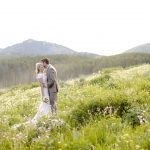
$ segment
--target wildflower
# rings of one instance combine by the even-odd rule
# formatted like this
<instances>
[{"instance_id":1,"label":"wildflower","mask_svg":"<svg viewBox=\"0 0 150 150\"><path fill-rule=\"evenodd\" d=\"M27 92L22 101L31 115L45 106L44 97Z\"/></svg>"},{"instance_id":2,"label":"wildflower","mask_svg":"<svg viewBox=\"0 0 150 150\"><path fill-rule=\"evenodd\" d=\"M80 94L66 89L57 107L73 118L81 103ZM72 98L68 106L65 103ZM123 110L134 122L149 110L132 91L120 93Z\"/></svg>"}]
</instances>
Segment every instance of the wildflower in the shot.
<instances>
[{"instance_id":1,"label":"wildflower","mask_svg":"<svg viewBox=\"0 0 150 150\"><path fill-rule=\"evenodd\" d=\"M125 134L124 137L129 137L129 134Z\"/></svg>"},{"instance_id":2,"label":"wildflower","mask_svg":"<svg viewBox=\"0 0 150 150\"><path fill-rule=\"evenodd\" d=\"M117 142L120 143L121 142L118 138Z\"/></svg>"},{"instance_id":3,"label":"wildflower","mask_svg":"<svg viewBox=\"0 0 150 150\"><path fill-rule=\"evenodd\" d=\"M126 141L126 143L129 143L129 141Z\"/></svg>"},{"instance_id":4,"label":"wildflower","mask_svg":"<svg viewBox=\"0 0 150 150\"><path fill-rule=\"evenodd\" d=\"M17 134L16 137L19 137L21 135Z\"/></svg>"},{"instance_id":5,"label":"wildflower","mask_svg":"<svg viewBox=\"0 0 150 150\"><path fill-rule=\"evenodd\" d=\"M136 149L139 149L140 147L140 145L136 145Z\"/></svg>"},{"instance_id":6,"label":"wildflower","mask_svg":"<svg viewBox=\"0 0 150 150\"><path fill-rule=\"evenodd\" d=\"M15 140L17 138L13 137L12 136L12 140Z\"/></svg>"},{"instance_id":7,"label":"wildflower","mask_svg":"<svg viewBox=\"0 0 150 150\"><path fill-rule=\"evenodd\" d=\"M38 139L34 138L33 137L32 142L36 142L37 140Z\"/></svg>"}]
</instances>

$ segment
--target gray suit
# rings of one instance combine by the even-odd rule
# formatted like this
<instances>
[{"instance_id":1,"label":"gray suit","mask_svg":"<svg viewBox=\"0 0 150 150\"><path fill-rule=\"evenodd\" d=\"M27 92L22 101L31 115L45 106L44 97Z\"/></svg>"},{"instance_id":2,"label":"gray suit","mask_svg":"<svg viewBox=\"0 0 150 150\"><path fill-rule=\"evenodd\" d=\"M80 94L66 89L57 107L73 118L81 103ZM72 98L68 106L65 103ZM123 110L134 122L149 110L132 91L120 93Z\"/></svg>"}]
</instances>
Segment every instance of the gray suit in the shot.
<instances>
[{"instance_id":1,"label":"gray suit","mask_svg":"<svg viewBox=\"0 0 150 150\"><path fill-rule=\"evenodd\" d=\"M49 65L47 69L47 80L48 88L50 99L50 103L52 108L52 112L55 111L56 111L56 104L55 103L57 99L58 88L57 73L56 69L50 64Z\"/></svg>"}]
</instances>

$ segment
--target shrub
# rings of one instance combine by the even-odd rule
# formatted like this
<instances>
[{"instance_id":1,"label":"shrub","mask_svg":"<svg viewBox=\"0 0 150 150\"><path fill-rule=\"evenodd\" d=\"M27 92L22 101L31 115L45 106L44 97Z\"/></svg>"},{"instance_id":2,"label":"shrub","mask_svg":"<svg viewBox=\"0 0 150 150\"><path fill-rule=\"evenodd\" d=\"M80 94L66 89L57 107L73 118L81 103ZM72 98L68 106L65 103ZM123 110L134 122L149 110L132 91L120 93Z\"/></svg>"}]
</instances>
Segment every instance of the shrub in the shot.
<instances>
[{"instance_id":1,"label":"shrub","mask_svg":"<svg viewBox=\"0 0 150 150\"><path fill-rule=\"evenodd\" d=\"M40 131L37 129L31 129L28 131L28 135L26 141L27 139L26 144L28 146L30 146L34 139L37 138L38 138L39 134L40 136Z\"/></svg>"},{"instance_id":2,"label":"shrub","mask_svg":"<svg viewBox=\"0 0 150 150\"><path fill-rule=\"evenodd\" d=\"M39 84L36 82L32 82L34 83L31 83L30 88L33 89L31 88L35 88L39 87Z\"/></svg>"},{"instance_id":3,"label":"shrub","mask_svg":"<svg viewBox=\"0 0 150 150\"><path fill-rule=\"evenodd\" d=\"M144 123L145 122L145 118L143 112L144 111L139 110L136 108L131 108L133 109L129 109L126 114L125 113L122 119L122 122L126 122L130 124L130 126L131 124L133 128L137 126L138 125L140 125Z\"/></svg>"},{"instance_id":4,"label":"shrub","mask_svg":"<svg viewBox=\"0 0 150 150\"><path fill-rule=\"evenodd\" d=\"M115 115L121 117L127 112L127 110L131 108L131 103L127 100L125 96L119 96L118 94L118 99L116 98L117 96L116 94L116 97L110 97L110 99L107 97L103 99L100 98L96 100L90 100L89 102L80 104L74 109L71 112L68 116L69 119L73 126L78 126L83 125L89 121L91 119L93 119L99 117Z\"/></svg>"},{"instance_id":5,"label":"shrub","mask_svg":"<svg viewBox=\"0 0 150 150\"><path fill-rule=\"evenodd\" d=\"M113 72L118 70L122 70L122 67L117 67L113 68L106 68L102 69L102 72L106 74L109 74Z\"/></svg>"},{"instance_id":6,"label":"shrub","mask_svg":"<svg viewBox=\"0 0 150 150\"><path fill-rule=\"evenodd\" d=\"M97 84L102 86L102 85L110 79L110 75L108 74L103 74L89 81L89 84L92 85L97 85Z\"/></svg>"},{"instance_id":7,"label":"shrub","mask_svg":"<svg viewBox=\"0 0 150 150\"><path fill-rule=\"evenodd\" d=\"M80 78L79 82L79 86L83 86L85 83L86 82L84 78Z\"/></svg>"},{"instance_id":8,"label":"shrub","mask_svg":"<svg viewBox=\"0 0 150 150\"><path fill-rule=\"evenodd\" d=\"M8 119L8 123L10 127L11 126L19 122L20 121L20 117L15 115L14 117L14 115L12 116Z\"/></svg>"}]
</instances>

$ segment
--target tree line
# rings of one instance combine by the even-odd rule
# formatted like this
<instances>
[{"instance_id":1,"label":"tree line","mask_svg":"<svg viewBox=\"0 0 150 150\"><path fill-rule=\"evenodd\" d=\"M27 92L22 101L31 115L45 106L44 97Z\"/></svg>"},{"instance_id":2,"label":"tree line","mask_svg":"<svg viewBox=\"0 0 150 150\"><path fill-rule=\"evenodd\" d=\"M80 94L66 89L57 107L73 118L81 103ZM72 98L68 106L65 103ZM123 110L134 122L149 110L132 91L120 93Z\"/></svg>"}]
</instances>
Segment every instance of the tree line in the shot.
<instances>
[{"instance_id":1,"label":"tree line","mask_svg":"<svg viewBox=\"0 0 150 150\"><path fill-rule=\"evenodd\" d=\"M97 72L102 69L104 68L113 67L124 67L122 68L128 67L133 65L137 65L145 63L150 63L150 54L127 53L126 53L118 55L110 56L97 57L93 56L82 56L68 55L64 55L46 56L46 57L50 59L51 64L53 64L56 68L58 72L58 76L59 80L66 80L74 78L76 78L82 75L86 75ZM35 64L41 60L44 56L37 56L35 57L23 57L1 58L0 56L0 88L3 88L8 87L14 85L25 83L30 83L36 81L35 74Z\"/></svg>"}]
</instances>

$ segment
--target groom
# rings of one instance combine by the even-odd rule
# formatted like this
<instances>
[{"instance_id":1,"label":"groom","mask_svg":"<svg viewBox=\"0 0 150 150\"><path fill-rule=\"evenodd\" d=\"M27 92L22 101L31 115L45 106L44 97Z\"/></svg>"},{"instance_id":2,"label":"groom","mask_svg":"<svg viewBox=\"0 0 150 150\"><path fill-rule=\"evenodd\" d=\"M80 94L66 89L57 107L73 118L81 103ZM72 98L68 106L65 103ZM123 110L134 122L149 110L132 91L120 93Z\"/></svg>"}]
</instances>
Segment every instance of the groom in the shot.
<instances>
[{"instance_id":1,"label":"groom","mask_svg":"<svg viewBox=\"0 0 150 150\"><path fill-rule=\"evenodd\" d=\"M50 102L52 114L55 113L56 113L57 109L56 104L58 89L57 73L56 69L49 63L49 59L45 58L41 60L43 64L43 65L47 70L47 84L50 100Z\"/></svg>"}]
</instances>

